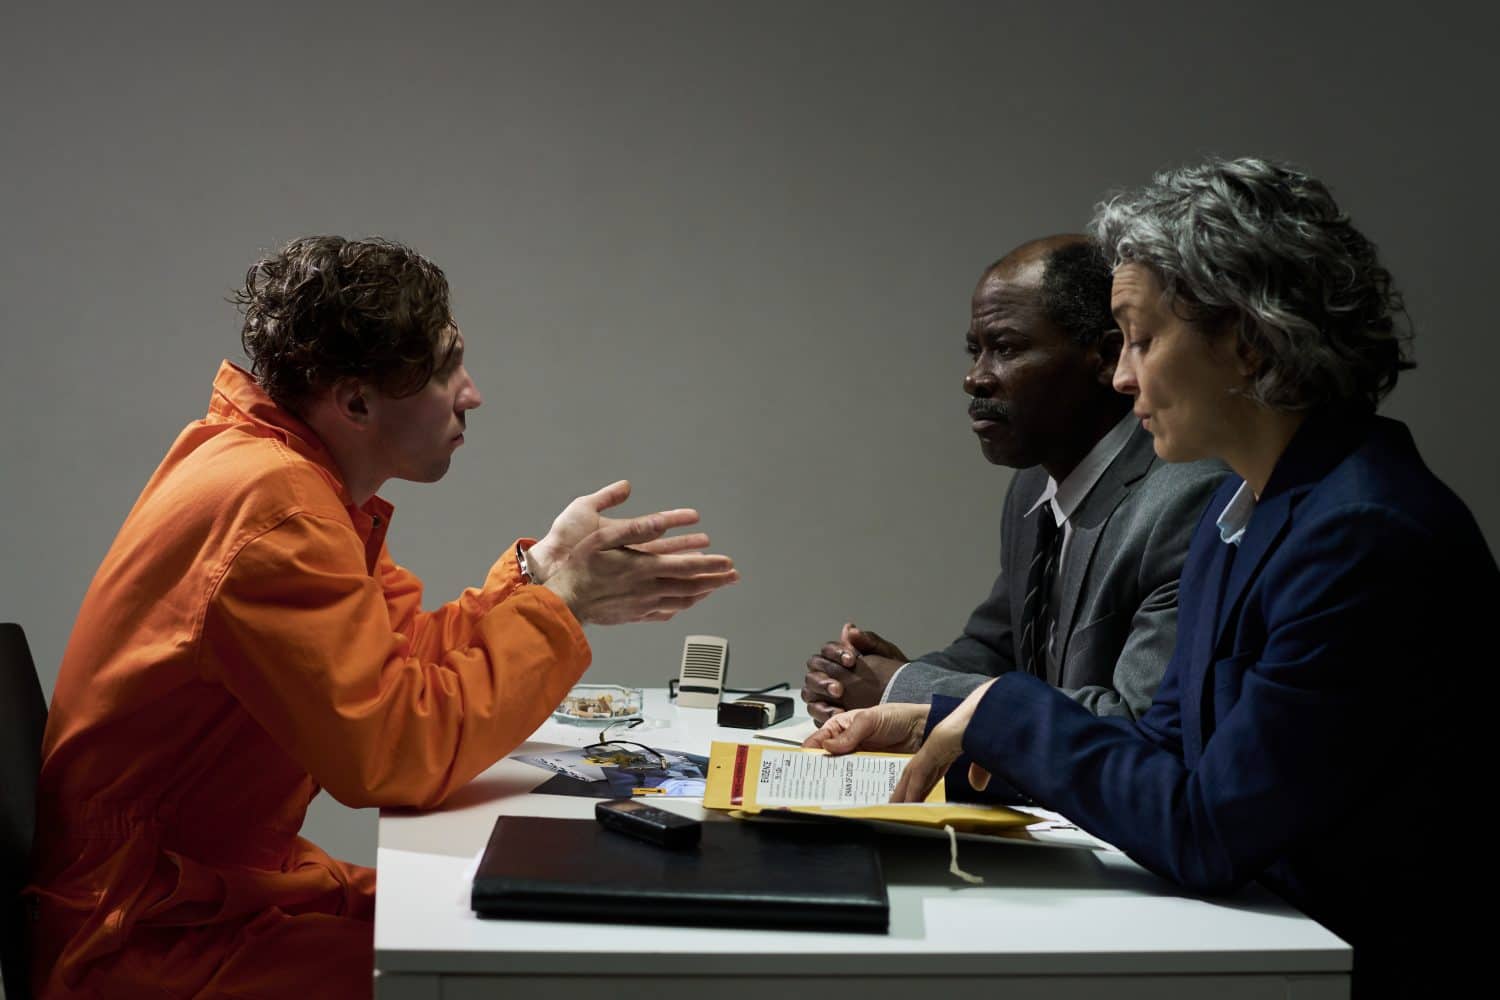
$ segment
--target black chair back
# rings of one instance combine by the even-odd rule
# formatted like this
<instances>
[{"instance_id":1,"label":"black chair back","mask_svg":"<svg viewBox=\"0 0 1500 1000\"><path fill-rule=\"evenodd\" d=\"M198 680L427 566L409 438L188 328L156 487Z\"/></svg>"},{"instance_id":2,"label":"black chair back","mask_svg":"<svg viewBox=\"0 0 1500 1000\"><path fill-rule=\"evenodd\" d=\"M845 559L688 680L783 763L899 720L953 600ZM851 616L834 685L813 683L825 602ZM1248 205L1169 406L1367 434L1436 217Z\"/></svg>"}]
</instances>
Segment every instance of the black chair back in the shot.
<instances>
[{"instance_id":1,"label":"black chair back","mask_svg":"<svg viewBox=\"0 0 1500 1000\"><path fill-rule=\"evenodd\" d=\"M30 1000L29 963L30 919L18 893L28 883L36 814L36 790L47 707L23 630L18 624L0 624L0 971L8 1000Z\"/></svg>"}]
</instances>

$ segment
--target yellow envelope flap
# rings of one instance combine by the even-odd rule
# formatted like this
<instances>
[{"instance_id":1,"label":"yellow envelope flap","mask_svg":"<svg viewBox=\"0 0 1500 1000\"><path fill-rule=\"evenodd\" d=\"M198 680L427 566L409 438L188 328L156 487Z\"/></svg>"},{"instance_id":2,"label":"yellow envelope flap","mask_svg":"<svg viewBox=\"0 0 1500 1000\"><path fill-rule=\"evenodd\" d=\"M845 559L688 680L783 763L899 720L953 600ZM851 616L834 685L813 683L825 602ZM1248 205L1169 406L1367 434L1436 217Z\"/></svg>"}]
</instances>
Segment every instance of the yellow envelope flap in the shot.
<instances>
[{"instance_id":1,"label":"yellow envelope flap","mask_svg":"<svg viewBox=\"0 0 1500 1000\"><path fill-rule=\"evenodd\" d=\"M1000 806L929 801L922 803L891 803L854 807L796 806L760 808L752 806L741 807L748 814L781 811L794 813L826 815L852 819L873 820L936 828L951 826L962 832L982 832L1026 826L1040 821L1038 817Z\"/></svg>"}]
</instances>

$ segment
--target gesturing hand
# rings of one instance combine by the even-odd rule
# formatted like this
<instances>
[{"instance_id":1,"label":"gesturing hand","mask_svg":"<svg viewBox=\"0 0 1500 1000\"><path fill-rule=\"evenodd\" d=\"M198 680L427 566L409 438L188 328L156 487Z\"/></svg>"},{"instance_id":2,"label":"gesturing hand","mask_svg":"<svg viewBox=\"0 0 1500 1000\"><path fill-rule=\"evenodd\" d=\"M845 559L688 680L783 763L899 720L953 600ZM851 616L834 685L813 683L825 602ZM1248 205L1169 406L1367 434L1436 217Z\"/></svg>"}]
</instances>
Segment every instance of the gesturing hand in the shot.
<instances>
[{"instance_id":1,"label":"gesturing hand","mask_svg":"<svg viewBox=\"0 0 1500 1000\"><path fill-rule=\"evenodd\" d=\"M692 509L674 509L630 519L603 518L600 512L624 502L631 490L627 481L620 481L570 503L558 516L547 536L527 553L537 579L563 599L581 622L616 624L641 621L665 621L738 578L731 559L722 555L697 554L709 541L702 533L665 538L666 531L697 523L700 515Z\"/></svg>"},{"instance_id":2,"label":"gesturing hand","mask_svg":"<svg viewBox=\"0 0 1500 1000\"><path fill-rule=\"evenodd\" d=\"M630 498L631 486L627 480L620 480L591 493L575 498L556 517L548 533L527 552L529 567L538 582L545 582L553 573L557 565L583 538L602 527L623 524L624 520L602 516L602 512L620 505ZM706 534L700 532L655 540L636 546L638 550L660 554L698 550L708 547L709 540ZM683 524L696 523L696 514L692 520ZM667 513L680 514L685 512L679 510Z\"/></svg>"}]
</instances>

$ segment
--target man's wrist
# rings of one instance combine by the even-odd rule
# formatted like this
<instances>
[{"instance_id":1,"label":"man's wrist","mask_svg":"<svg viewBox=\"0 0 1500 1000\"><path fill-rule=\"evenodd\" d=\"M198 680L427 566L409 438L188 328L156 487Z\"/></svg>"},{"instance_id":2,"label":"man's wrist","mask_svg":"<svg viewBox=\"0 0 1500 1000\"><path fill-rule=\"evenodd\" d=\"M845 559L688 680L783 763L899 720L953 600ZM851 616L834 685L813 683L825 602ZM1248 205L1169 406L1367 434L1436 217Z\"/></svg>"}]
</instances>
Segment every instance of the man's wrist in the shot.
<instances>
[{"instance_id":1,"label":"man's wrist","mask_svg":"<svg viewBox=\"0 0 1500 1000\"><path fill-rule=\"evenodd\" d=\"M892 690L897 678L905 668L909 665L910 661L903 661L886 681L877 704L886 704L890 699Z\"/></svg>"},{"instance_id":2,"label":"man's wrist","mask_svg":"<svg viewBox=\"0 0 1500 1000\"><path fill-rule=\"evenodd\" d=\"M551 576L554 568L554 561L551 548L547 545L547 540L543 539L529 546L518 545L518 562L524 554L524 563L529 572L529 583L542 584Z\"/></svg>"}]
</instances>

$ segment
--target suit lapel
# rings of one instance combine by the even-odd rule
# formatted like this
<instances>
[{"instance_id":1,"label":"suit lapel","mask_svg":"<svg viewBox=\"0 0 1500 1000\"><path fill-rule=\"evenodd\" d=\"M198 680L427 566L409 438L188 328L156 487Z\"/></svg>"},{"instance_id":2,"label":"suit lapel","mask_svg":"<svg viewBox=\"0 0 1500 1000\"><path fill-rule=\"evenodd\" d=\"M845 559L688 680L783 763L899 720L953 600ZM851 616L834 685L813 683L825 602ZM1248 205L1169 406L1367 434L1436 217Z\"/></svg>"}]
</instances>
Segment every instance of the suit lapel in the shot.
<instances>
[{"instance_id":1,"label":"suit lapel","mask_svg":"<svg viewBox=\"0 0 1500 1000\"><path fill-rule=\"evenodd\" d=\"M1249 585L1256 576L1271 552L1275 549L1290 525L1294 499L1304 491L1297 490L1282 493L1257 505L1235 557L1232 570L1215 607L1214 627L1211 631L1213 642L1210 657L1223 647L1223 640L1230 623L1238 617L1239 606Z\"/></svg>"},{"instance_id":2,"label":"suit lapel","mask_svg":"<svg viewBox=\"0 0 1500 1000\"><path fill-rule=\"evenodd\" d=\"M1154 448L1149 434L1137 427L1121 451L1106 469L1070 519L1072 530L1062 571L1060 602L1057 615L1057 629L1062 641L1057 657L1059 672L1063 675L1072 632L1084 598L1083 587L1104 529L1113 513L1150 469L1154 460ZM1053 685L1060 683L1060 677L1048 677Z\"/></svg>"},{"instance_id":3,"label":"suit lapel","mask_svg":"<svg viewBox=\"0 0 1500 1000\"><path fill-rule=\"evenodd\" d=\"M1379 418L1340 419L1336 416L1316 413L1309 415L1281 456L1249 521L1238 548L1219 542L1205 581L1205 593L1196 597L1196 632L1188 666L1189 674L1183 686L1182 719L1185 759L1193 767L1201 754L1213 707L1205 703L1204 690L1212 682L1211 669L1220 656L1234 654L1233 641L1247 593L1274 552L1289 534L1297 505L1341 461L1369 435Z\"/></svg>"},{"instance_id":4,"label":"suit lapel","mask_svg":"<svg viewBox=\"0 0 1500 1000\"><path fill-rule=\"evenodd\" d=\"M1179 616L1188 616L1187 602L1194 604L1190 620L1199 624L1194 633L1186 664L1187 674L1181 685L1182 697L1180 708L1185 762L1192 767L1201 755L1204 737L1203 692L1211 665L1215 658L1215 625L1231 574L1237 562L1237 551L1234 546L1215 540L1211 551L1209 567L1203 576L1204 587L1196 594L1179 593Z\"/></svg>"},{"instance_id":5,"label":"suit lapel","mask_svg":"<svg viewBox=\"0 0 1500 1000\"><path fill-rule=\"evenodd\" d=\"M1215 652L1220 649L1231 624L1237 619L1246 590L1289 530L1296 506L1327 474L1367 437L1378 422L1378 418L1338 419L1327 414L1311 413L1295 434L1277 463L1252 514L1236 555L1234 568L1217 610L1213 632Z\"/></svg>"},{"instance_id":6,"label":"suit lapel","mask_svg":"<svg viewBox=\"0 0 1500 1000\"><path fill-rule=\"evenodd\" d=\"M1068 542L1067 557L1061 582L1060 606L1057 618L1057 635L1062 641L1055 661L1055 675L1053 665L1049 665L1048 681L1054 686L1060 686L1074 625L1079 609L1082 584L1103 530L1102 524L1091 527L1074 526ZM1121 489L1114 499L1114 507L1125 497L1129 490Z\"/></svg>"},{"instance_id":7,"label":"suit lapel","mask_svg":"<svg viewBox=\"0 0 1500 1000\"><path fill-rule=\"evenodd\" d=\"M1026 514L1045 488L1048 475L1038 467L1031 467L1017 472L1013 523L1005 525L1006 534L1002 541L1003 572L1007 575L1012 606L1012 618L1018 643L1021 630L1020 615L1024 602L1027 576L1037 540L1037 518L1043 511Z\"/></svg>"}]
</instances>

